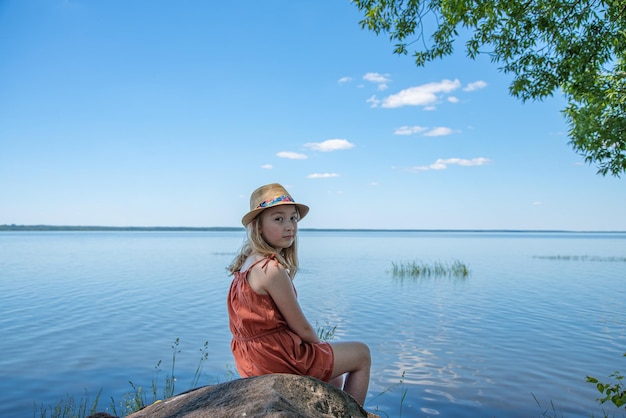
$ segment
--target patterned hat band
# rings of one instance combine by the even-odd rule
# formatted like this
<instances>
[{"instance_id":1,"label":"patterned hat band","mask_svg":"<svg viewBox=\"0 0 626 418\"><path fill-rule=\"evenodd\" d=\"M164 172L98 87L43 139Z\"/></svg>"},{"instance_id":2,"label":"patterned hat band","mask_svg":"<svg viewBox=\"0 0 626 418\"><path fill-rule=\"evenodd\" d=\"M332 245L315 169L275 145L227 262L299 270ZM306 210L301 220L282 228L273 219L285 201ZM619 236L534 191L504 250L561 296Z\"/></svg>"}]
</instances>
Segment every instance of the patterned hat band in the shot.
<instances>
[{"instance_id":1,"label":"patterned hat band","mask_svg":"<svg viewBox=\"0 0 626 418\"><path fill-rule=\"evenodd\" d=\"M260 187L253 191L250 198L250 211L243 216L242 223L245 227L262 212L266 209L281 205L296 205L300 219L304 218L309 211L309 207L301 203L297 203L283 186L277 183L272 183Z\"/></svg>"},{"instance_id":2,"label":"patterned hat band","mask_svg":"<svg viewBox=\"0 0 626 418\"><path fill-rule=\"evenodd\" d=\"M270 207L280 202L288 202L295 203L291 196L287 195L282 195L264 201L262 202L256 207L257 209Z\"/></svg>"}]
</instances>

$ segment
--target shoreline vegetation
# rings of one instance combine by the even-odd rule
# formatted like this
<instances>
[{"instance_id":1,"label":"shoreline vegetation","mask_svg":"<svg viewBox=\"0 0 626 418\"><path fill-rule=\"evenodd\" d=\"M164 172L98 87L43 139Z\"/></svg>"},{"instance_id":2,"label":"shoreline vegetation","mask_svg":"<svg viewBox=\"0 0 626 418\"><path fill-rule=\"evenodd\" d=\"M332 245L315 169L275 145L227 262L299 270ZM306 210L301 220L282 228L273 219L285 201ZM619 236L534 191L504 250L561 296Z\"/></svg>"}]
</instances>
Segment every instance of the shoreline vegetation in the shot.
<instances>
[{"instance_id":1,"label":"shoreline vegetation","mask_svg":"<svg viewBox=\"0 0 626 418\"><path fill-rule=\"evenodd\" d=\"M85 395L77 398L73 395L67 395L56 404L50 405L34 402L33 418L87 418L98 411L112 413L116 416L123 417L138 411L149 405L169 398L178 393L185 393L175 389L177 381L176 363L177 355L182 352L179 348L180 339L177 338L172 346L171 367L160 360L156 364L154 373L149 388L136 384L129 380L132 391L126 392L118 402L111 395L109 407L103 406L101 402L102 387L97 393L93 402L89 397L89 392L85 388ZM623 381L624 377L620 371L616 371L610 375L608 382L586 375L586 381L595 385L597 390L602 397L596 399L602 409L603 418L616 417L614 410L610 412L604 409L605 405L613 404L617 411L622 411L626 403L626 387ZM381 409L375 401L382 396L398 389L403 390L398 409L398 418L402 418L403 405L408 391L405 386L405 373L403 372L399 382L391 384L378 393L373 395L366 401L365 406L367 410L390 417L388 413ZM209 355L208 340L200 350L201 356L188 390L204 386L199 382L203 376L203 366ZM532 397L541 411L541 416L545 418L565 418L552 401L548 408L541 405L533 393L531 392ZM324 327L316 323L318 337L323 341L334 341L337 326L328 323ZM229 367L226 382L237 378ZM169 369L165 376L159 376L165 366ZM215 385L221 382L213 382L208 385ZM160 384L162 378L165 382Z\"/></svg>"},{"instance_id":2,"label":"shoreline vegetation","mask_svg":"<svg viewBox=\"0 0 626 418\"><path fill-rule=\"evenodd\" d=\"M0 227L0 232L7 231L17 232L22 231L30 231L53 232L57 231L116 232L207 232L211 231L216 232L243 231L244 227L196 227L174 226L113 226L49 225L28 225L2 224ZM626 233L626 231L613 230L587 230L531 229L527 230L513 229L392 229L348 228L344 229L340 228L300 228L301 231L308 231L331 232L335 231L354 232L426 232L431 233L435 232L448 233L565 233L588 234L621 234Z\"/></svg>"}]
</instances>

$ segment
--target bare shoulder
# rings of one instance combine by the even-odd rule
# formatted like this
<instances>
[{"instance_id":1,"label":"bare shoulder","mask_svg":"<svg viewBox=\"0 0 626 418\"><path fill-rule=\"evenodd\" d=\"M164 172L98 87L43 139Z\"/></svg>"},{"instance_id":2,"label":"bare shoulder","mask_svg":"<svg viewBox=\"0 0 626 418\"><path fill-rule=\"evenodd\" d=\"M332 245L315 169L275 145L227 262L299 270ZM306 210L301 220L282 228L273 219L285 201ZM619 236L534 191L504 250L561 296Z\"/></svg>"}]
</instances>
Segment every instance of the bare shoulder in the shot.
<instances>
[{"instance_id":1,"label":"bare shoulder","mask_svg":"<svg viewBox=\"0 0 626 418\"><path fill-rule=\"evenodd\" d=\"M285 285L290 283L290 279L284 267L278 263L270 259L267 263L264 261L254 264L256 260L249 264L252 265L248 274L248 282L254 291L260 294L269 294L268 289L277 286Z\"/></svg>"},{"instance_id":2,"label":"bare shoulder","mask_svg":"<svg viewBox=\"0 0 626 418\"><path fill-rule=\"evenodd\" d=\"M251 272L256 276L262 277L265 280L269 281L275 278L289 277L286 270L282 265L277 262L273 260L266 260L258 263L252 267Z\"/></svg>"}]
</instances>

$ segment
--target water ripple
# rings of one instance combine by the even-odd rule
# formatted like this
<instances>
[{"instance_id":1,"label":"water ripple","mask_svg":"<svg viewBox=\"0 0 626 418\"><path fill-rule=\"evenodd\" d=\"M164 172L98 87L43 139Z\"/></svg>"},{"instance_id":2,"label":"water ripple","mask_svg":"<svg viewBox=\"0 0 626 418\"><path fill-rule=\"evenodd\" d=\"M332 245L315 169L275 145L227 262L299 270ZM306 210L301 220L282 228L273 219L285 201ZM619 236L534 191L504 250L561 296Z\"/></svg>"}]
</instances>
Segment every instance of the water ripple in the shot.
<instances>
[{"instance_id":1,"label":"water ripple","mask_svg":"<svg viewBox=\"0 0 626 418\"><path fill-rule=\"evenodd\" d=\"M618 368L626 345L624 264L536 258L532 255L577 253L609 257L626 255L626 240L478 237L467 238L444 235L346 235L310 234L302 243L302 269L295 282L303 309L312 323L337 325L336 340L364 340L371 348L373 360L371 385L366 406L396 416L462 416L535 417L553 402L566 418L599 415L595 388L583 381L586 374L604 378ZM1 392L15 403L0 403L0 416L31 416L33 401L53 404L68 394L80 395L87 389L120 399L129 389L128 380L148 387L153 376L168 374L175 338L180 338L176 362L181 392L194 373L205 341L209 343L209 359L205 362L202 385L233 378L225 300L230 280L224 269L241 241L240 234L214 236L210 234L71 234L0 235L0 284L0 331L11 338L0 339ZM472 272L468 279L436 278L398 281L388 273L392 260L411 260L418 255L424 259L460 259L470 265ZM154 366L161 360L161 371Z\"/></svg>"}]
</instances>

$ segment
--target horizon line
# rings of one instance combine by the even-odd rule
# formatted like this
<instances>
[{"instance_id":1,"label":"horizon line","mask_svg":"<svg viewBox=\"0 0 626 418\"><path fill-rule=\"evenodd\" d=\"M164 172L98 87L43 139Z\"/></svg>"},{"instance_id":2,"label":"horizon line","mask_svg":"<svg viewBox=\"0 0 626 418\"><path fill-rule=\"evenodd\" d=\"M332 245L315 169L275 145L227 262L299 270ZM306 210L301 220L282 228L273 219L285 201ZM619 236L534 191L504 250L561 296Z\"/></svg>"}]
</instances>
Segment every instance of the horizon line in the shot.
<instances>
[{"instance_id":1,"label":"horizon line","mask_svg":"<svg viewBox=\"0 0 626 418\"><path fill-rule=\"evenodd\" d=\"M245 230L244 226L238 227L218 227L220 226L206 227L174 226L109 226L87 225L58 225L36 224L32 225L0 224L0 231L110 231L146 232L153 231L170 232L235 231ZM350 231L373 232L497 232L520 233L524 232L541 233L626 233L626 231L620 230L579 230L557 229L508 229L504 228L494 229L478 228L456 229L447 229L437 228L433 229L411 228L312 228L299 228L300 231Z\"/></svg>"}]
</instances>

